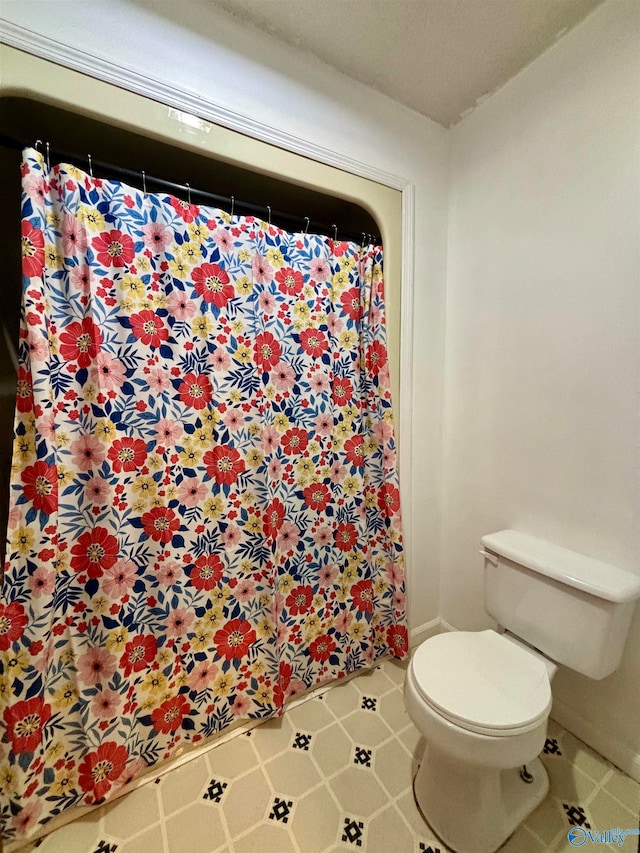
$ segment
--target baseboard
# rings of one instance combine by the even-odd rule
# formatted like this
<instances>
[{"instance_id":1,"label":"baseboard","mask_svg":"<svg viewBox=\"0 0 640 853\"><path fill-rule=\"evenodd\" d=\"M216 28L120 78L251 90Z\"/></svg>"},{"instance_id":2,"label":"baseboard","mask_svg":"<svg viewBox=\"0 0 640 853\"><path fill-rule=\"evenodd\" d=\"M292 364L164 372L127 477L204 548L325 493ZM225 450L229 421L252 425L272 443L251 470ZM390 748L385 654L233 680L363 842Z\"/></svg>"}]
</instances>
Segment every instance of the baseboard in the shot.
<instances>
[{"instance_id":1,"label":"baseboard","mask_svg":"<svg viewBox=\"0 0 640 853\"><path fill-rule=\"evenodd\" d=\"M412 629L409 636L410 648L415 648L430 637L448 630L453 630L443 619L436 618L432 620Z\"/></svg>"},{"instance_id":2,"label":"baseboard","mask_svg":"<svg viewBox=\"0 0 640 853\"><path fill-rule=\"evenodd\" d=\"M640 782L640 753L634 753L629 747L612 737L561 701L554 698L551 714L551 718L604 757L613 764L636 781Z\"/></svg>"}]
</instances>

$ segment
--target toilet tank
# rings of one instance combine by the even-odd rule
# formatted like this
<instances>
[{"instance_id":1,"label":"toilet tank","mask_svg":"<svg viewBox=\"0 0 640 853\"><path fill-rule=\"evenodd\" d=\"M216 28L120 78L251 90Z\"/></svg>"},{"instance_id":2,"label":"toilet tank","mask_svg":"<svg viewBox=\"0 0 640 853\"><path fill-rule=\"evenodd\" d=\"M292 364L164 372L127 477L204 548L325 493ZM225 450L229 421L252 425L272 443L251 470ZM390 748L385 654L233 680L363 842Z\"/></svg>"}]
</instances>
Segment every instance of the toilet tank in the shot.
<instances>
[{"instance_id":1,"label":"toilet tank","mask_svg":"<svg viewBox=\"0 0 640 853\"><path fill-rule=\"evenodd\" d=\"M500 625L539 650L554 661L594 679L602 679L615 671L619 664L637 599L640 595L640 576L512 529L482 536L485 573L485 609Z\"/></svg>"}]
</instances>

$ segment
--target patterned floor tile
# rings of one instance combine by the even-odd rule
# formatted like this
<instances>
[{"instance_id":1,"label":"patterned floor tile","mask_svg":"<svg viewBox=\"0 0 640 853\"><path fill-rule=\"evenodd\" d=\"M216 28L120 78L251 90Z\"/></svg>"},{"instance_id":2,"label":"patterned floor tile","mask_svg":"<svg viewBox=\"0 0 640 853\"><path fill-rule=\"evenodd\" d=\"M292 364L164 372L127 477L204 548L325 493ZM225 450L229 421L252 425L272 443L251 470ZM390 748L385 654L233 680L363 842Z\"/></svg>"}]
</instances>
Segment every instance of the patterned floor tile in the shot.
<instances>
[{"instance_id":1,"label":"patterned floor tile","mask_svg":"<svg viewBox=\"0 0 640 853\"><path fill-rule=\"evenodd\" d=\"M597 784L594 780L568 761L563 757L545 756L544 765L548 775L551 788L556 796L578 802L584 802L595 791Z\"/></svg>"},{"instance_id":2,"label":"patterned floor tile","mask_svg":"<svg viewBox=\"0 0 640 853\"><path fill-rule=\"evenodd\" d=\"M214 775L218 774L226 778L230 778L241 775L250 769L256 767L256 754L252 745L255 741L255 730L250 738L241 736L233 738L227 742L216 746L206 754L206 759L210 773ZM261 743L264 742L265 752L269 752L270 740L274 739L276 751L280 751L278 745L291 734L288 725L284 730L273 720L272 735L268 734L268 730L264 728L267 724L263 724L261 728L265 732L261 737Z\"/></svg>"},{"instance_id":3,"label":"patterned floor tile","mask_svg":"<svg viewBox=\"0 0 640 853\"><path fill-rule=\"evenodd\" d=\"M573 735L565 731L560 738L563 757L575 767L596 781L601 781L610 771L613 766L601 756Z\"/></svg>"},{"instance_id":4,"label":"patterned floor tile","mask_svg":"<svg viewBox=\"0 0 640 853\"><path fill-rule=\"evenodd\" d=\"M406 710L402 694L397 690L395 690L379 699L379 713L394 733L403 731L411 722L411 720Z\"/></svg>"},{"instance_id":5,"label":"patterned floor tile","mask_svg":"<svg viewBox=\"0 0 640 853\"><path fill-rule=\"evenodd\" d=\"M376 773L385 789L394 797L411 788L413 776L411 772L411 766L408 760L407 754L398 740L395 738L382 746L376 749L374 767Z\"/></svg>"},{"instance_id":6,"label":"patterned floor tile","mask_svg":"<svg viewBox=\"0 0 640 853\"><path fill-rule=\"evenodd\" d=\"M202 799L212 804L216 805L221 803L226 791L230 785L230 780L225 780L221 777L217 778L214 776L209 779L205 785Z\"/></svg>"},{"instance_id":7,"label":"patterned floor tile","mask_svg":"<svg viewBox=\"0 0 640 853\"><path fill-rule=\"evenodd\" d=\"M341 830L341 842L359 848L364 847L366 850L366 822L358 817L347 816L343 818Z\"/></svg>"},{"instance_id":8,"label":"patterned floor tile","mask_svg":"<svg viewBox=\"0 0 640 853\"><path fill-rule=\"evenodd\" d=\"M394 805L386 808L369 822L368 835L367 853L390 853L390 851L411 851L414 844L413 834Z\"/></svg>"},{"instance_id":9,"label":"patterned floor tile","mask_svg":"<svg viewBox=\"0 0 640 853\"><path fill-rule=\"evenodd\" d=\"M263 770L260 766L233 783L225 794L224 814L232 839L245 832L264 819L266 810L272 799L272 793Z\"/></svg>"},{"instance_id":10,"label":"patterned floor tile","mask_svg":"<svg viewBox=\"0 0 640 853\"><path fill-rule=\"evenodd\" d=\"M352 757L352 763L358 766L371 768L374 757L374 752L373 748L367 748L356 744L353 750Z\"/></svg>"},{"instance_id":11,"label":"patterned floor tile","mask_svg":"<svg viewBox=\"0 0 640 853\"><path fill-rule=\"evenodd\" d=\"M380 697L392 690L397 686L385 673L381 668L375 668L354 679L352 683L361 694L369 696Z\"/></svg>"},{"instance_id":12,"label":"patterned floor tile","mask_svg":"<svg viewBox=\"0 0 640 853\"><path fill-rule=\"evenodd\" d=\"M157 824L144 832L135 836L135 837L118 847L117 853L162 853L164 846L161 824Z\"/></svg>"},{"instance_id":13,"label":"patterned floor tile","mask_svg":"<svg viewBox=\"0 0 640 853\"><path fill-rule=\"evenodd\" d=\"M314 736L312 752L315 761L325 777L329 777L347 766L351 759L353 744L351 740L336 722L334 725Z\"/></svg>"},{"instance_id":14,"label":"patterned floor tile","mask_svg":"<svg viewBox=\"0 0 640 853\"><path fill-rule=\"evenodd\" d=\"M639 828L639 816L637 811L633 812L627 809L616 799L605 790L601 788L588 803L588 809L595 828L601 831L606 829L617 828L625 829L630 828ZM636 846L640 849L640 838L636 839ZM633 846L629 841L628 846Z\"/></svg>"},{"instance_id":15,"label":"patterned floor tile","mask_svg":"<svg viewBox=\"0 0 640 853\"><path fill-rule=\"evenodd\" d=\"M362 745L369 746L375 746L383 742L388 739L393 735L392 731L378 714L370 711L361 710L355 712L351 715L342 721L342 725L353 740L358 742Z\"/></svg>"},{"instance_id":16,"label":"patterned floor tile","mask_svg":"<svg viewBox=\"0 0 640 853\"><path fill-rule=\"evenodd\" d=\"M199 757L179 767L165 775L160 786L153 786L154 793L157 789L161 798L165 816L169 816L187 805L201 799L203 788L210 778L210 773L204 757Z\"/></svg>"},{"instance_id":17,"label":"patterned floor tile","mask_svg":"<svg viewBox=\"0 0 640 853\"><path fill-rule=\"evenodd\" d=\"M297 750L287 750L286 752L266 763L264 767L273 788L277 792L291 796L302 796L318 785L321 779L311 756Z\"/></svg>"},{"instance_id":18,"label":"patterned floor tile","mask_svg":"<svg viewBox=\"0 0 640 853\"><path fill-rule=\"evenodd\" d=\"M616 769L609 778L607 778L604 784L604 789L631 811L636 814L640 814L640 784L630 778Z\"/></svg>"},{"instance_id":19,"label":"patterned floor tile","mask_svg":"<svg viewBox=\"0 0 640 853\"><path fill-rule=\"evenodd\" d=\"M280 796L274 796L268 808L268 820L281 824L286 825L292 820L295 808L295 800Z\"/></svg>"},{"instance_id":20,"label":"patterned floor tile","mask_svg":"<svg viewBox=\"0 0 640 853\"><path fill-rule=\"evenodd\" d=\"M290 744L293 737L294 730L287 715L267 721L258 728L260 729L253 730L251 739L244 739L249 746L253 743L260 759L266 761L285 750ZM210 765L213 771L216 767L214 749L210 761ZM234 754L230 744L236 743L234 739L226 745L230 747L228 755ZM296 724L296 730L302 727Z\"/></svg>"},{"instance_id":21,"label":"patterned floor tile","mask_svg":"<svg viewBox=\"0 0 640 853\"><path fill-rule=\"evenodd\" d=\"M146 785L117 800L105 807L103 818L103 828L110 837L122 841L147 829L158 822L160 818L158 795L158 786L152 785Z\"/></svg>"},{"instance_id":22,"label":"patterned floor tile","mask_svg":"<svg viewBox=\"0 0 640 853\"><path fill-rule=\"evenodd\" d=\"M325 704L334 714L337 719L341 719L347 716L360 707L361 700L361 696L354 685L352 680L349 682L338 685L326 694Z\"/></svg>"},{"instance_id":23,"label":"patterned floor tile","mask_svg":"<svg viewBox=\"0 0 640 853\"><path fill-rule=\"evenodd\" d=\"M287 712L291 725L295 731L317 732L333 723L334 719L324 702L317 699L313 699Z\"/></svg>"},{"instance_id":24,"label":"patterned floor tile","mask_svg":"<svg viewBox=\"0 0 640 853\"><path fill-rule=\"evenodd\" d=\"M548 796L528 818L525 822L526 826L547 845L551 844L560 833L568 831L570 825L563 805L552 796Z\"/></svg>"},{"instance_id":25,"label":"patterned floor tile","mask_svg":"<svg viewBox=\"0 0 640 853\"><path fill-rule=\"evenodd\" d=\"M301 851L325 850L336 842L340 823L341 814L333 798L327 788L322 786L299 801L291 825L291 830Z\"/></svg>"},{"instance_id":26,"label":"patterned floor tile","mask_svg":"<svg viewBox=\"0 0 640 853\"><path fill-rule=\"evenodd\" d=\"M260 853L353 853L357 850L369 853L449 853L421 816L413 797L412 780L425 745L419 733L405 715L402 688L404 667L386 660L381 666L288 710L282 718L271 720L212 749L144 787L57 830L36 847L20 853ZM551 793L501 849L500 853L568 853L575 848L567 838L570 831L636 827L640 800L640 785L623 774L551 720L542 758L550 777ZM634 838L622 849L636 849Z\"/></svg>"},{"instance_id":27,"label":"patterned floor tile","mask_svg":"<svg viewBox=\"0 0 640 853\"><path fill-rule=\"evenodd\" d=\"M546 848L542 842L525 827L521 827L510 837L500 849L500 853L544 853Z\"/></svg>"},{"instance_id":28,"label":"patterned floor tile","mask_svg":"<svg viewBox=\"0 0 640 853\"><path fill-rule=\"evenodd\" d=\"M352 766L342 771L330 780L330 786L344 812L367 817L371 815L388 802L388 798L375 776L363 768Z\"/></svg>"},{"instance_id":29,"label":"patterned floor tile","mask_svg":"<svg viewBox=\"0 0 640 853\"><path fill-rule=\"evenodd\" d=\"M197 802L169 818L165 822L169 851L177 853L183 850L189 853L209 853L227 842L221 811L210 809L205 803Z\"/></svg>"},{"instance_id":30,"label":"patterned floor tile","mask_svg":"<svg viewBox=\"0 0 640 853\"><path fill-rule=\"evenodd\" d=\"M249 832L233 842L232 850L236 853L299 853L287 829L269 822L260 824Z\"/></svg>"},{"instance_id":31,"label":"patterned floor tile","mask_svg":"<svg viewBox=\"0 0 640 853\"><path fill-rule=\"evenodd\" d=\"M37 849L39 853L59 853L63 851L67 853L86 853L95 849L101 839L100 828L101 810L84 816L62 827L45 838L42 843Z\"/></svg>"}]
</instances>

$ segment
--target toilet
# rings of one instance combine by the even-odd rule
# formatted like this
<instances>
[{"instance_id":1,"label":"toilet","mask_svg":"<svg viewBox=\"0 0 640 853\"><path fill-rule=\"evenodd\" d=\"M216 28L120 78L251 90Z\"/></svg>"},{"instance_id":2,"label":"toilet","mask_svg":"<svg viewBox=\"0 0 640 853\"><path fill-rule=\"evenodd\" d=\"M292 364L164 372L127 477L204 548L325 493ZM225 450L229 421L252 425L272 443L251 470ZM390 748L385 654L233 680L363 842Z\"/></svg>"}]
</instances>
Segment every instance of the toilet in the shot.
<instances>
[{"instance_id":1,"label":"toilet","mask_svg":"<svg viewBox=\"0 0 640 853\"><path fill-rule=\"evenodd\" d=\"M406 674L404 693L406 709L425 740L424 751L414 783L415 800L424 818L445 845L458 853L494 853L546 796L550 785L539 755L544 745L552 702L551 683L559 663L596 680L612 674L619 664L640 589L640 576L517 531L505 530L482 537L485 611L498 623L498 629L471 632L455 631L430 637L415 650Z\"/></svg>"}]
</instances>

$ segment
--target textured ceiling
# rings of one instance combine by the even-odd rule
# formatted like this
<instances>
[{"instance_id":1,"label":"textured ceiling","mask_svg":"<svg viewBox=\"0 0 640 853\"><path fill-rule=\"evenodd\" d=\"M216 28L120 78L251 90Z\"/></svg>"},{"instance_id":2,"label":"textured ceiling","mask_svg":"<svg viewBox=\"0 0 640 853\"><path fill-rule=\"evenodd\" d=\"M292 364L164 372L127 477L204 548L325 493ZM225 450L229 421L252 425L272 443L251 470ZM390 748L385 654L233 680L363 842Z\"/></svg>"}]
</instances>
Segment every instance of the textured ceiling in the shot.
<instances>
[{"instance_id":1,"label":"textured ceiling","mask_svg":"<svg viewBox=\"0 0 640 853\"><path fill-rule=\"evenodd\" d=\"M215 4L268 33L314 55L339 71L383 93L446 126L452 125L481 98L501 86L589 13L602 0L214 0Z\"/></svg>"}]
</instances>

